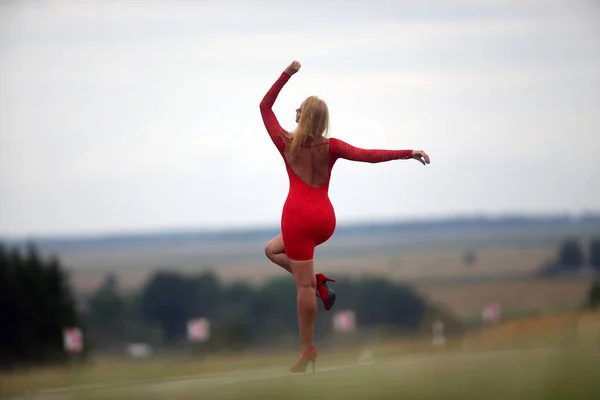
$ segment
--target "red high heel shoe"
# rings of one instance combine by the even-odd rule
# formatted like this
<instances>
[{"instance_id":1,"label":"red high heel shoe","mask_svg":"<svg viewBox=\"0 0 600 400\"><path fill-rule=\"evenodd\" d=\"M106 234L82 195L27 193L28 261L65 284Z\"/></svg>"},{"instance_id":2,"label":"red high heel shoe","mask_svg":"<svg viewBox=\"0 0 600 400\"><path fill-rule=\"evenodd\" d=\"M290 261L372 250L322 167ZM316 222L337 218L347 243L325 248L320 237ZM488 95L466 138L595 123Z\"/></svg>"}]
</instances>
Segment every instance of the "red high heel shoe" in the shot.
<instances>
[{"instance_id":1,"label":"red high heel shoe","mask_svg":"<svg viewBox=\"0 0 600 400\"><path fill-rule=\"evenodd\" d=\"M312 371L315 372L315 364L318 353L317 348L313 345L305 350L300 359L294 366L290 367L290 371L293 373L301 373L305 372L307 364L310 362L312 363Z\"/></svg>"},{"instance_id":2,"label":"red high heel shoe","mask_svg":"<svg viewBox=\"0 0 600 400\"><path fill-rule=\"evenodd\" d=\"M325 310L330 310L333 306L336 299L336 295L334 291L328 286L327 282L335 282L335 280L328 278L324 275L320 273L315 275L316 279L316 289L317 294L321 299L323 303Z\"/></svg>"}]
</instances>

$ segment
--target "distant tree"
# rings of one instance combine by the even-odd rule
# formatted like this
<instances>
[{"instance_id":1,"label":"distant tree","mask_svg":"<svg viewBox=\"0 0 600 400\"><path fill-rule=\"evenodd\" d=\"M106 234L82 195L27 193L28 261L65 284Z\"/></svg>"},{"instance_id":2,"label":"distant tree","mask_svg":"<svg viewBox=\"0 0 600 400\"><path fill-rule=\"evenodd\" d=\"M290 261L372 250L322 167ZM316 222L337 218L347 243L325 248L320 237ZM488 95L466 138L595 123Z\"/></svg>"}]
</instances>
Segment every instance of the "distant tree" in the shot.
<instances>
[{"instance_id":1,"label":"distant tree","mask_svg":"<svg viewBox=\"0 0 600 400\"><path fill-rule=\"evenodd\" d=\"M142 291L140 302L140 311L144 321L151 324L157 324L162 328L167 342L174 343L185 337L187 320L192 317L211 317L215 315L215 311L219 305L220 293L221 289L218 282L212 274L205 274L196 278L185 277L175 272L158 271Z\"/></svg>"},{"instance_id":2,"label":"distant tree","mask_svg":"<svg viewBox=\"0 0 600 400\"><path fill-rule=\"evenodd\" d=\"M78 318L74 301L68 285L67 278L57 258L52 256L45 259L39 254L35 245L30 243L24 248L14 246L10 248L0 243L0 307L1 313L0 346L0 364L6 367L18 364L44 363L65 361L66 356L62 348L63 341L62 334L64 328L78 325Z\"/></svg>"},{"instance_id":3,"label":"distant tree","mask_svg":"<svg viewBox=\"0 0 600 400\"><path fill-rule=\"evenodd\" d=\"M227 302L227 307L222 308L223 316L227 319L242 319L248 317L247 312L248 305L252 302L255 295L255 291L245 283L241 282L233 282L230 286L223 288L222 298Z\"/></svg>"},{"instance_id":4,"label":"distant tree","mask_svg":"<svg viewBox=\"0 0 600 400\"><path fill-rule=\"evenodd\" d=\"M476 254L473 250L467 250L463 255L463 260L466 266L471 266L475 263L477 259Z\"/></svg>"},{"instance_id":5,"label":"distant tree","mask_svg":"<svg viewBox=\"0 0 600 400\"><path fill-rule=\"evenodd\" d=\"M594 270L599 271L600 273L600 238L595 238L591 240L590 245L590 255L589 253L590 264Z\"/></svg>"},{"instance_id":6,"label":"distant tree","mask_svg":"<svg viewBox=\"0 0 600 400\"><path fill-rule=\"evenodd\" d=\"M109 272L105 277L105 279L102 285L100 290L108 292L115 293L118 291L118 278L116 274L112 272Z\"/></svg>"},{"instance_id":7,"label":"distant tree","mask_svg":"<svg viewBox=\"0 0 600 400\"><path fill-rule=\"evenodd\" d=\"M587 304L589 308L596 309L600 303L600 281L596 280L591 285L589 289L588 294Z\"/></svg>"},{"instance_id":8,"label":"distant tree","mask_svg":"<svg viewBox=\"0 0 600 400\"><path fill-rule=\"evenodd\" d=\"M559 249L558 256L558 262L568 270L574 271L578 269L583 266L584 262L584 253L579 242L576 238L568 238L561 244Z\"/></svg>"},{"instance_id":9,"label":"distant tree","mask_svg":"<svg viewBox=\"0 0 600 400\"><path fill-rule=\"evenodd\" d=\"M564 273L564 266L560 264L555 260L548 260L543 263L540 267L536 274L539 277L549 277L558 276Z\"/></svg>"},{"instance_id":10,"label":"distant tree","mask_svg":"<svg viewBox=\"0 0 600 400\"><path fill-rule=\"evenodd\" d=\"M367 279L355 285L355 289L349 293L358 293L356 306L359 322L368 325L386 324L387 325L395 325L402 328L407 331L416 331L419 327L422 318L426 312L427 306L423 299L418 296L410 287L394 283L385 279L376 279Z\"/></svg>"},{"instance_id":11,"label":"distant tree","mask_svg":"<svg viewBox=\"0 0 600 400\"><path fill-rule=\"evenodd\" d=\"M112 274L108 274L97 292L92 295L88 302L88 309L86 317L87 323L90 329L92 338L98 348L106 344L123 341L126 330L126 326L125 305L117 290L118 284L116 276Z\"/></svg>"},{"instance_id":12,"label":"distant tree","mask_svg":"<svg viewBox=\"0 0 600 400\"><path fill-rule=\"evenodd\" d=\"M217 316L221 307L223 298L223 289L220 282L214 273L207 271L194 278L191 278L191 284L195 301L190 310L191 316L206 317L212 317Z\"/></svg>"},{"instance_id":13,"label":"distant tree","mask_svg":"<svg viewBox=\"0 0 600 400\"><path fill-rule=\"evenodd\" d=\"M556 259L549 260L543 263L537 273L538 276L542 277L559 276L564 274L575 273L583 267L584 263L584 254L580 242L575 238L571 237L566 239L560 243L557 251L557 255Z\"/></svg>"},{"instance_id":14,"label":"distant tree","mask_svg":"<svg viewBox=\"0 0 600 400\"><path fill-rule=\"evenodd\" d=\"M363 328L381 326L394 327L405 332L417 332L428 309L427 303L414 291L408 286L395 283L384 278L367 278L360 280L350 280L342 279L336 280L336 291L346 294L336 301L336 309L350 309L356 311L357 325ZM330 326L321 324L319 329L324 328L330 330Z\"/></svg>"},{"instance_id":15,"label":"distant tree","mask_svg":"<svg viewBox=\"0 0 600 400\"><path fill-rule=\"evenodd\" d=\"M264 285L254 292L252 297L246 308L245 312L249 318L247 320L250 324L250 331L254 340L259 343L268 342L276 338L289 334L296 335L298 327L297 322L296 306L297 302L296 285L292 277L286 277L268 281Z\"/></svg>"}]
</instances>

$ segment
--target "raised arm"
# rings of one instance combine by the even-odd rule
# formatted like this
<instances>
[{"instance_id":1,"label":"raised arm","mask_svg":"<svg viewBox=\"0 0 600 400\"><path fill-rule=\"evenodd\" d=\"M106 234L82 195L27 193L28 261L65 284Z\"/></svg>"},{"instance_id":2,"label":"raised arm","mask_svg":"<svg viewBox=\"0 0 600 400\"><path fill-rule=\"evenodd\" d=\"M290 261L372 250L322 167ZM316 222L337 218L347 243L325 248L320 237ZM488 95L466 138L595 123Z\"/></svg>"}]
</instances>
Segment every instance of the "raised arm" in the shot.
<instances>
[{"instance_id":1,"label":"raised arm","mask_svg":"<svg viewBox=\"0 0 600 400\"><path fill-rule=\"evenodd\" d=\"M353 161L373 163L377 163L402 159L409 159L413 158L413 150L396 150L374 149L364 149L353 146L339 139L331 138L329 141L332 162L340 158Z\"/></svg>"},{"instance_id":2,"label":"raised arm","mask_svg":"<svg viewBox=\"0 0 600 400\"><path fill-rule=\"evenodd\" d=\"M283 146L283 141L280 135L285 132L283 128L280 125L272 109L275 101L279 93L285 84L290 79L291 75L284 71L267 92L260 103L260 111L266 130L277 147Z\"/></svg>"},{"instance_id":3,"label":"raised arm","mask_svg":"<svg viewBox=\"0 0 600 400\"><path fill-rule=\"evenodd\" d=\"M301 65L298 61L294 61L289 64L276 81L267 92L260 103L260 110L266 129L277 148L282 152L285 146L282 136L286 132L280 125L272 109L275 101L284 85L289 81L290 77L300 70Z\"/></svg>"}]
</instances>

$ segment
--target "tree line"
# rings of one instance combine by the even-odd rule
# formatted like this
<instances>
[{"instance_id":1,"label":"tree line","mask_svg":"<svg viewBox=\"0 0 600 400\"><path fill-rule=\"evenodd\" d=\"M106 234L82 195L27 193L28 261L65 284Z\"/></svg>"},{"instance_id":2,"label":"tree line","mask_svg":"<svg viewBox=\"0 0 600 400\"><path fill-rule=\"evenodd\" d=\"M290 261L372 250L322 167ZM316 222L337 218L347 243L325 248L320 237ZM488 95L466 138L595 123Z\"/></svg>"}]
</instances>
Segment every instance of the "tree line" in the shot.
<instances>
[{"instance_id":1,"label":"tree line","mask_svg":"<svg viewBox=\"0 0 600 400\"><path fill-rule=\"evenodd\" d=\"M67 282L67 276L57 257L42 258L34 245L29 245L24 249L14 247L10 248L0 243L0 366L4 367L22 363L42 363L66 360L66 354L62 351L63 339L62 333L64 328L78 325L79 321L73 296Z\"/></svg>"},{"instance_id":2,"label":"tree line","mask_svg":"<svg viewBox=\"0 0 600 400\"><path fill-rule=\"evenodd\" d=\"M187 337L187 321L191 318L208 318L211 326L210 340L204 346L207 350L236 349L252 346L297 346L296 286L291 275L271 280L259 286L254 286L245 282L223 283L211 271L191 275L170 271L156 271L145 285L137 291L127 292L120 290L117 277L109 274L97 291L77 302L69 286L68 277L57 256L42 257L32 243L26 247L10 247L0 243L0 326L0 365L5 367L17 364L33 364L63 362L68 359L63 348L63 330L70 327L78 327L82 330L85 352L123 351L125 345L134 342L148 343L155 347L190 347ZM447 319L449 328L461 326L449 316L431 306L408 286L393 283L384 279L373 278L360 280L336 279L335 288L339 295L334 310L325 313L318 298L319 309L315 330L315 340L323 340L332 334L332 314L338 310L349 309L355 312L358 327L365 329L378 329L417 333L423 328L423 323L434 317ZM431 325L424 327L430 333Z\"/></svg>"},{"instance_id":3,"label":"tree line","mask_svg":"<svg viewBox=\"0 0 600 400\"><path fill-rule=\"evenodd\" d=\"M556 256L552 259L545 262L538 271L538 275L544 277L566 275L581 272L587 265L594 273L600 273L600 237L596 237L591 239L586 243L576 237L568 237L559 243Z\"/></svg>"},{"instance_id":4,"label":"tree line","mask_svg":"<svg viewBox=\"0 0 600 400\"><path fill-rule=\"evenodd\" d=\"M225 285L210 271L192 275L185 275L171 271L156 271L144 287L137 292L121 294L114 278L109 276L101 287L87 300L84 321L96 346L103 347L131 342L144 342L159 346L187 346L187 320L194 318L208 318L211 326L211 338L205 347L209 349L240 348L250 346L278 346L295 345L297 341L296 286L292 276L272 279L259 286L252 286L241 281ZM336 310L349 309L355 312L357 323L362 328L387 328L408 333L417 333L421 328L424 317L434 309L408 286L393 283L383 279L365 279L358 281L337 278L334 289L339 293L334 312L325 312L317 298L319 308L315 329L315 339L328 337L332 331L332 316Z\"/></svg>"}]
</instances>

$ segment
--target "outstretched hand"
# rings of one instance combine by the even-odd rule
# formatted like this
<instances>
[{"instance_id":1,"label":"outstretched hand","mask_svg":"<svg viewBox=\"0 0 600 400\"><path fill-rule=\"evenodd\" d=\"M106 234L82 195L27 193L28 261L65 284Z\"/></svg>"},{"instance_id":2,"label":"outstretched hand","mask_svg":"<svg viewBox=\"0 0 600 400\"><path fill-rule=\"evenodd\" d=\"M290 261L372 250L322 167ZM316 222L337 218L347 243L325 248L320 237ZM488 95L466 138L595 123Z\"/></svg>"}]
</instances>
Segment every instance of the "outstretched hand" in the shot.
<instances>
[{"instance_id":1,"label":"outstretched hand","mask_svg":"<svg viewBox=\"0 0 600 400\"><path fill-rule=\"evenodd\" d=\"M301 65L299 61L294 61L286 67L285 72L291 75L295 74L301 67Z\"/></svg>"},{"instance_id":2,"label":"outstretched hand","mask_svg":"<svg viewBox=\"0 0 600 400\"><path fill-rule=\"evenodd\" d=\"M430 164L430 159L429 157L424 151L420 150L414 150L412 153L412 158L417 160L423 164L423 165Z\"/></svg>"}]
</instances>

